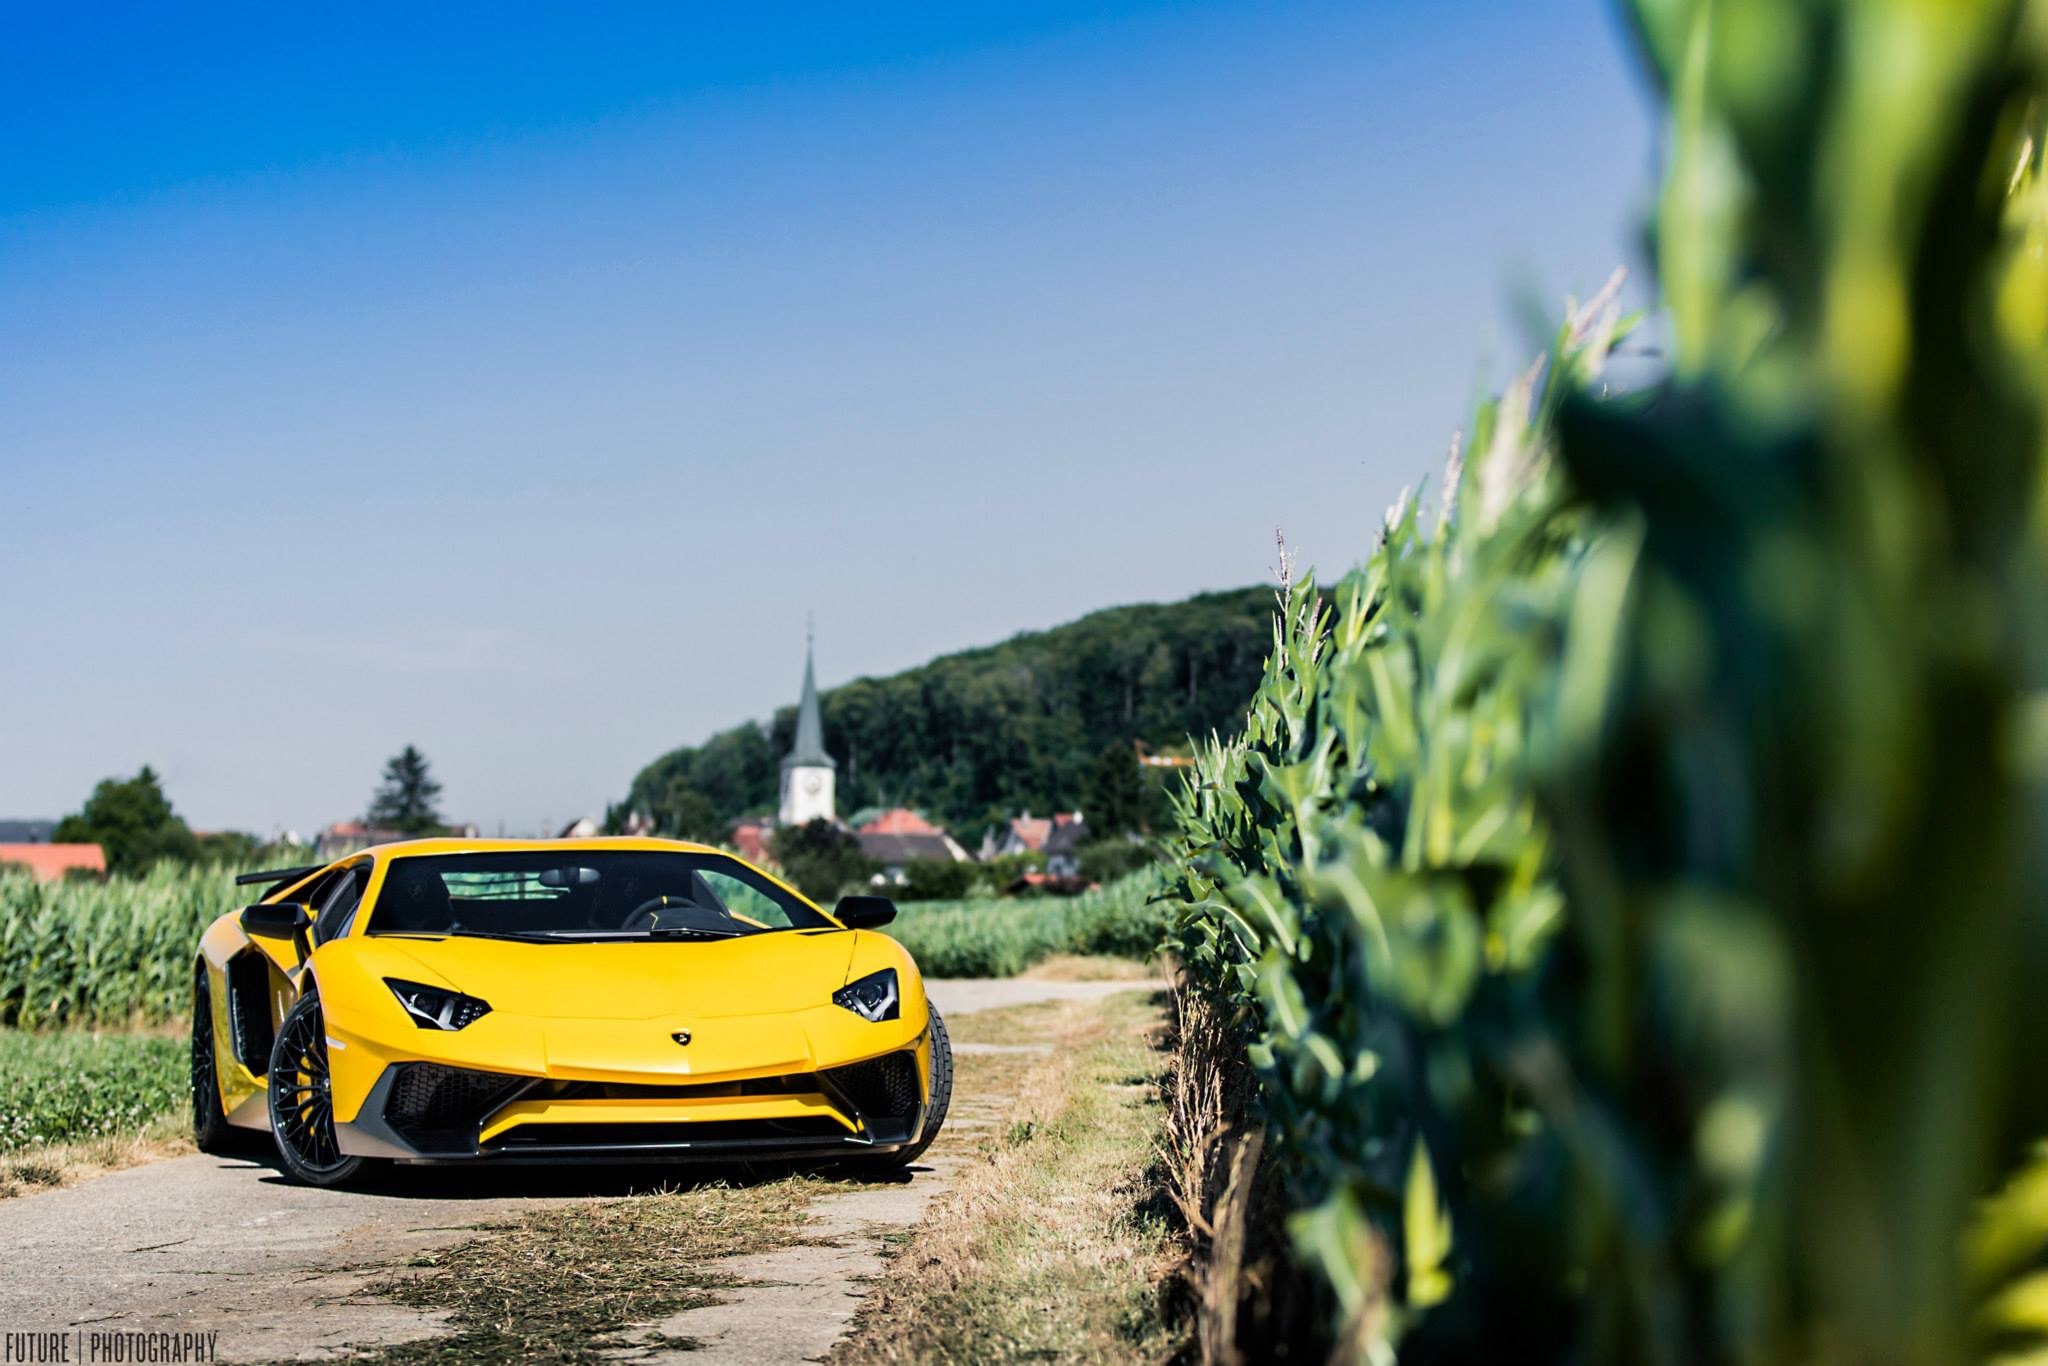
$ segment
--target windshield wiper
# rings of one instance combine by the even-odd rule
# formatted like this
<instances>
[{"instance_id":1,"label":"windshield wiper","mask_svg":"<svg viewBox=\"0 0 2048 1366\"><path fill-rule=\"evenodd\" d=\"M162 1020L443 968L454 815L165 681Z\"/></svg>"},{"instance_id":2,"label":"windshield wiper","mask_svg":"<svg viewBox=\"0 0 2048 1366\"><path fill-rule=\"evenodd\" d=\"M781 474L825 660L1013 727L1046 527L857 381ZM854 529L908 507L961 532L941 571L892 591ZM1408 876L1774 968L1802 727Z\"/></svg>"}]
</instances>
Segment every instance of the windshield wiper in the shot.
<instances>
[{"instance_id":1,"label":"windshield wiper","mask_svg":"<svg viewBox=\"0 0 2048 1366\"><path fill-rule=\"evenodd\" d=\"M553 941L596 942L681 937L728 938L741 936L745 931L730 931L696 927L669 927L649 930L538 930L526 932L494 932L466 929L456 930L455 934L535 942Z\"/></svg>"},{"instance_id":2,"label":"windshield wiper","mask_svg":"<svg viewBox=\"0 0 2048 1366\"><path fill-rule=\"evenodd\" d=\"M538 939L590 941L614 939L628 939L641 937L642 932L625 930L538 930L531 932L531 937Z\"/></svg>"},{"instance_id":3,"label":"windshield wiper","mask_svg":"<svg viewBox=\"0 0 2048 1366\"><path fill-rule=\"evenodd\" d=\"M668 927L645 930L545 930L532 932L531 937L538 938L579 941L634 940L653 938L696 936L716 938L737 937L740 932L694 927Z\"/></svg>"},{"instance_id":4,"label":"windshield wiper","mask_svg":"<svg viewBox=\"0 0 2048 1366\"><path fill-rule=\"evenodd\" d=\"M539 936L529 933L491 931L462 926L441 930L394 930L380 931L373 928L368 932L374 937L415 939L439 941L451 937L477 937L520 942L539 942Z\"/></svg>"}]
</instances>

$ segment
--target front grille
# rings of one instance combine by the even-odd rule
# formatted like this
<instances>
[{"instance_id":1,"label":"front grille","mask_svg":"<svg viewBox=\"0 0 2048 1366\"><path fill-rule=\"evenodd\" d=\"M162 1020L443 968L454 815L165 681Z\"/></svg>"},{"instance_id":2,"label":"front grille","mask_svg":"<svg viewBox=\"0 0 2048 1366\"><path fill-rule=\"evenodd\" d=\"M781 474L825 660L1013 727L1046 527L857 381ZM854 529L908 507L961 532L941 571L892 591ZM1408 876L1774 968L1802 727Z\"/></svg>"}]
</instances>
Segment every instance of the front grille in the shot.
<instances>
[{"instance_id":1,"label":"front grille","mask_svg":"<svg viewBox=\"0 0 2048 1366\"><path fill-rule=\"evenodd\" d=\"M684 1123L556 1123L519 1125L491 1143L490 1150L507 1152L549 1148L623 1148L676 1145L756 1144L768 1147L780 1142L811 1143L848 1138L845 1127L826 1117L803 1117L777 1120L733 1120Z\"/></svg>"},{"instance_id":2,"label":"front grille","mask_svg":"<svg viewBox=\"0 0 2048 1366\"><path fill-rule=\"evenodd\" d=\"M866 1120L907 1118L915 1111L921 1100L918 1072L914 1053L906 1051L823 1072L820 1077Z\"/></svg>"},{"instance_id":3,"label":"front grille","mask_svg":"<svg viewBox=\"0 0 2048 1366\"><path fill-rule=\"evenodd\" d=\"M550 1099L573 1100L621 1099L689 1099L746 1095L815 1094L819 1089L818 1078L812 1074L787 1074L721 1083L674 1083L650 1084L579 1081L553 1084L538 1094Z\"/></svg>"},{"instance_id":4,"label":"front grille","mask_svg":"<svg viewBox=\"0 0 2048 1366\"><path fill-rule=\"evenodd\" d=\"M425 1135L472 1137L481 1121L533 1082L531 1078L454 1068L432 1063L401 1063L385 1107L385 1118L395 1130L416 1140Z\"/></svg>"}]
</instances>

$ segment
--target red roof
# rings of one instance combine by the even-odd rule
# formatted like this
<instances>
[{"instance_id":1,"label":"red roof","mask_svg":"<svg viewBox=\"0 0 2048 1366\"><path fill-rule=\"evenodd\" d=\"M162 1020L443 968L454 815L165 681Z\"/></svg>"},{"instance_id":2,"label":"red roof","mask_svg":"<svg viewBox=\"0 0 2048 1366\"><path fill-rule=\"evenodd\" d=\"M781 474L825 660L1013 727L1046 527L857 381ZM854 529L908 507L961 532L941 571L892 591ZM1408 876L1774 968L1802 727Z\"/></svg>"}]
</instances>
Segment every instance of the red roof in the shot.
<instances>
[{"instance_id":1,"label":"red roof","mask_svg":"<svg viewBox=\"0 0 2048 1366\"><path fill-rule=\"evenodd\" d=\"M75 868L104 874L107 868L102 846L90 843L53 844L0 844L0 864L16 863L26 865L40 881L53 881Z\"/></svg>"},{"instance_id":2,"label":"red roof","mask_svg":"<svg viewBox=\"0 0 2048 1366\"><path fill-rule=\"evenodd\" d=\"M883 812L859 828L859 833L870 834L911 835L929 835L942 833L939 828L928 821L919 812L906 808L894 808Z\"/></svg>"},{"instance_id":3,"label":"red roof","mask_svg":"<svg viewBox=\"0 0 2048 1366\"><path fill-rule=\"evenodd\" d=\"M1038 851L1043 849L1053 829L1081 821L1081 813L1077 811L1070 813L1057 812L1050 818L1023 816L1011 820L1010 827L1015 837L1030 850Z\"/></svg>"},{"instance_id":4,"label":"red roof","mask_svg":"<svg viewBox=\"0 0 2048 1366\"><path fill-rule=\"evenodd\" d=\"M755 864L774 863L769 848L769 830L764 824L749 822L735 826L731 838L733 846L747 861Z\"/></svg>"}]
</instances>

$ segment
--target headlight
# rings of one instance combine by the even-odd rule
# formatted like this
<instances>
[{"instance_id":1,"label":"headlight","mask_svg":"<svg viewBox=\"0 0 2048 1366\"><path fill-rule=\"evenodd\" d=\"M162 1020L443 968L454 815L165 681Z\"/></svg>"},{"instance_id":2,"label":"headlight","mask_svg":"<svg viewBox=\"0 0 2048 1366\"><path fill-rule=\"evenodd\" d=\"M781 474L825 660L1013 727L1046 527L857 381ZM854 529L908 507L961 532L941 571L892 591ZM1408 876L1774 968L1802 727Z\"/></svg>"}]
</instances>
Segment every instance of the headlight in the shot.
<instances>
[{"instance_id":1,"label":"headlight","mask_svg":"<svg viewBox=\"0 0 2048 1366\"><path fill-rule=\"evenodd\" d=\"M894 969L886 969L848 984L833 994L834 1003L851 1011L872 1023L900 1018L900 1008L897 975Z\"/></svg>"},{"instance_id":2,"label":"headlight","mask_svg":"<svg viewBox=\"0 0 2048 1366\"><path fill-rule=\"evenodd\" d=\"M490 1011L490 1006L484 1001L449 990L397 979L384 979L417 1027L449 1031L460 1030Z\"/></svg>"}]
</instances>

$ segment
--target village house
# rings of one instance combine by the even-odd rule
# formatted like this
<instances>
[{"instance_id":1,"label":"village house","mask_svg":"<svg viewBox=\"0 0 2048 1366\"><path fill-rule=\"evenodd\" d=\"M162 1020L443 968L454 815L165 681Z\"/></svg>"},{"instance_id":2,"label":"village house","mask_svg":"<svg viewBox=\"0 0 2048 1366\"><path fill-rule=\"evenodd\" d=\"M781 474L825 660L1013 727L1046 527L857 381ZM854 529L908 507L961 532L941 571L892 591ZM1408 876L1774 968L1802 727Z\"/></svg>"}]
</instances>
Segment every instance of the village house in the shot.
<instances>
[{"instance_id":1,"label":"village house","mask_svg":"<svg viewBox=\"0 0 2048 1366\"><path fill-rule=\"evenodd\" d=\"M1080 813L1076 812L1068 816L1055 816L1053 828L1044 840L1043 851L1046 857L1045 873L1056 882L1078 879L1082 874L1079 850L1090 839L1090 832Z\"/></svg>"},{"instance_id":2,"label":"village house","mask_svg":"<svg viewBox=\"0 0 2048 1366\"><path fill-rule=\"evenodd\" d=\"M971 862L971 855L953 837L918 813L906 808L895 808L883 812L858 827L855 832L863 856L882 867L877 881L901 885L907 881L906 871L909 864L922 861Z\"/></svg>"},{"instance_id":3,"label":"village house","mask_svg":"<svg viewBox=\"0 0 2048 1366\"><path fill-rule=\"evenodd\" d=\"M1057 829L1069 824L1080 825L1083 818L1081 812L1055 812L1052 816L1043 818L1033 817L1027 808L1020 816L1011 819L1005 826L992 827L985 836L979 855L983 861L1017 854L1045 852L1048 841Z\"/></svg>"},{"instance_id":4,"label":"village house","mask_svg":"<svg viewBox=\"0 0 2048 1366\"><path fill-rule=\"evenodd\" d=\"M25 867L40 881L49 882L73 873L105 876L107 868L103 847L95 843L60 843L0 843L0 866L17 865Z\"/></svg>"},{"instance_id":5,"label":"village house","mask_svg":"<svg viewBox=\"0 0 2048 1366\"><path fill-rule=\"evenodd\" d=\"M419 838L401 831L375 828L360 820L333 822L318 835L314 847L314 858L321 863L331 862L377 845ZM473 823L451 823L445 827L447 837L473 839L480 836L480 828Z\"/></svg>"},{"instance_id":6,"label":"village house","mask_svg":"<svg viewBox=\"0 0 2048 1366\"><path fill-rule=\"evenodd\" d=\"M774 828L768 821L744 821L735 826L731 834L731 845L746 861L759 865L775 866L776 862L769 846Z\"/></svg>"}]
</instances>

